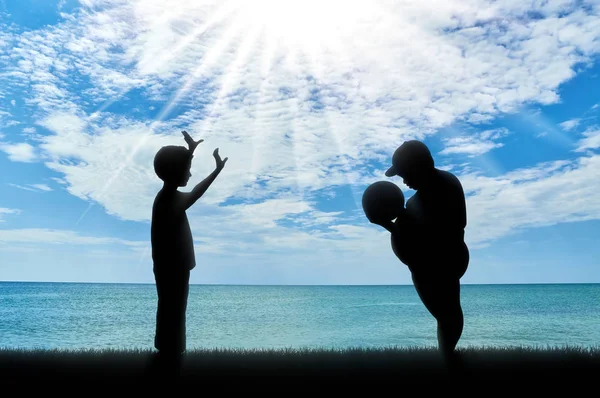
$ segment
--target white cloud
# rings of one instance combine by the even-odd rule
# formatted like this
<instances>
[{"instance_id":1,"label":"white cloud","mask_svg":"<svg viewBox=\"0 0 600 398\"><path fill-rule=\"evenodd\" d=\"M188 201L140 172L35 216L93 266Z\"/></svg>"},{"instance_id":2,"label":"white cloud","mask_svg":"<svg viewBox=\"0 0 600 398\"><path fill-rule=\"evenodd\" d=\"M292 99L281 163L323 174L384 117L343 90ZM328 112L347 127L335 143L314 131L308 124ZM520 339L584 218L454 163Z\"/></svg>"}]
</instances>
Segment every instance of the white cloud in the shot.
<instances>
[{"instance_id":1,"label":"white cloud","mask_svg":"<svg viewBox=\"0 0 600 398\"><path fill-rule=\"evenodd\" d=\"M33 162L37 160L37 157L35 149L33 146L27 143L20 143L14 144L0 143L0 150L4 151L8 156L10 160L17 162Z\"/></svg>"},{"instance_id":2,"label":"white cloud","mask_svg":"<svg viewBox=\"0 0 600 398\"><path fill-rule=\"evenodd\" d=\"M48 167L60 174L70 194L100 205L110 214L126 220L149 221L152 200L161 183L152 171L152 159L160 145L184 143L179 132L184 127L195 137L205 139L194 159L190 188L213 170L212 150L216 147L229 159L226 167L190 215L200 250L220 250L247 242L257 243L258 250L266 250L271 245L301 247L336 247L360 252L366 245L358 236L374 230L350 224L347 214L319 211L312 198L321 189L368 182L383 174L369 166L372 160L388 161L396 146L407 138L421 138L457 120L482 121L530 102L556 103L558 86L573 77L575 64L591 60L600 50L599 7L579 8L575 2L543 2L433 1L384 3L352 16L354 32L345 28L334 34L313 41L291 53L284 43L271 42L268 36L254 36L250 20L225 13L223 21L205 28L222 2L187 3L149 0L127 2L105 1L96 10L92 1L85 2L91 9L52 27L20 34L10 55L13 64L3 78L7 86L22 88L32 114L50 134L38 137ZM510 201L526 197L525 188L562 187L561 171L541 171L536 167L500 177L465 176L467 185L478 189L470 199L472 236L484 240L500 237L517 227L573 219L554 208L542 208L544 220L520 214ZM452 138L443 153L475 156L501 146L499 131L485 131L476 135ZM155 106L164 119L161 123L107 112L112 101L126 101L129 95L165 102ZM583 158L568 171L586 183L592 158ZM35 158L31 144L20 144L23 158ZM170 113L165 101L175 98L181 107ZM306 230L280 226L297 219ZM523 178L528 174L542 175L538 184ZM526 19L527 11L542 13L542 19ZM360 210L360 192L351 192L356 208ZM247 203L219 207L229 199ZM513 195L500 194L499 188L508 186ZM206 241L215 233L219 241ZM596 210L584 208L593 217Z\"/></svg>"},{"instance_id":3,"label":"white cloud","mask_svg":"<svg viewBox=\"0 0 600 398\"><path fill-rule=\"evenodd\" d=\"M53 177L51 177L51 179L59 184L63 185L67 185L68 184L64 179Z\"/></svg>"},{"instance_id":4,"label":"white cloud","mask_svg":"<svg viewBox=\"0 0 600 398\"><path fill-rule=\"evenodd\" d=\"M390 134L423 134L463 117L485 119L499 111L515 109L522 102L534 100L544 103L557 101L555 91L559 84L573 76L572 66L598 51L596 10L577 9L572 2L560 10L548 3L523 6L514 1L424 2L373 5L351 15L353 29L346 28L316 41L318 54L302 47L293 59L280 44L268 42L269 37L254 36L250 18L244 19L239 10L220 11L220 2L205 1L196 5L145 0L128 3L105 2L100 12L96 9L48 30L25 33L13 53L21 67L11 75L34 82L31 102L47 110L59 108L70 110L82 94L69 91L69 72L80 71L90 78L89 99L99 104L128 89L140 87L146 95L167 98L194 73L216 87L224 101L216 107L228 109L237 96L232 92L239 88L249 91L243 97L247 105L256 105L256 110L273 101L281 87L305 98L315 88L327 110L340 121L350 118L359 125L349 130L350 144L357 144L373 132L367 126L377 126L376 145L385 145ZM191 106L201 101L214 101L215 92L196 84L180 99ZM545 19L531 20L522 17L527 9L544 13ZM301 106L291 116L306 115L307 107ZM316 79L308 83L303 79L309 75ZM266 75L270 55L273 63ZM305 32L304 40L314 40Z\"/></svg>"},{"instance_id":5,"label":"white cloud","mask_svg":"<svg viewBox=\"0 0 600 398\"><path fill-rule=\"evenodd\" d=\"M8 183L7 185L12 186L19 189L31 191L37 192L35 191L43 191L45 192L54 190L52 188L45 184L31 184L25 185L27 186L12 183Z\"/></svg>"},{"instance_id":6,"label":"white cloud","mask_svg":"<svg viewBox=\"0 0 600 398\"><path fill-rule=\"evenodd\" d=\"M0 207L0 223L4 222L5 221L4 218L5 215L17 215L21 213L21 210L17 209L9 208L4 208Z\"/></svg>"},{"instance_id":7,"label":"white cloud","mask_svg":"<svg viewBox=\"0 0 600 398\"><path fill-rule=\"evenodd\" d=\"M500 128L498 129L488 130L475 134L461 136L445 139L446 147L439 153L444 155L457 154L464 154L472 157L481 155L493 149L498 148L503 146L503 143L496 141L510 133L506 128Z\"/></svg>"},{"instance_id":8,"label":"white cloud","mask_svg":"<svg viewBox=\"0 0 600 398\"><path fill-rule=\"evenodd\" d=\"M22 228L20 229L0 229L0 243L8 244L19 243L59 244L72 245L124 245L131 248L138 248L146 246L147 242L132 241L108 237L104 237L86 236L74 231L66 230L39 228Z\"/></svg>"},{"instance_id":9,"label":"white cloud","mask_svg":"<svg viewBox=\"0 0 600 398\"><path fill-rule=\"evenodd\" d=\"M238 217L246 223L251 223L261 227L268 228L276 227L275 222L280 220L286 216L290 215L292 216L310 211L311 207L308 203L296 200L292 199L276 199L266 200L260 203L234 206L228 206L229 210L236 211L236 220Z\"/></svg>"},{"instance_id":10,"label":"white cloud","mask_svg":"<svg viewBox=\"0 0 600 398\"><path fill-rule=\"evenodd\" d=\"M576 127L580 124L581 120L582 119L576 118L575 119L571 119L560 123L560 125L563 129L564 130L569 131Z\"/></svg>"},{"instance_id":11,"label":"white cloud","mask_svg":"<svg viewBox=\"0 0 600 398\"><path fill-rule=\"evenodd\" d=\"M52 188L45 184L31 184L30 186L39 190L44 191L52 191Z\"/></svg>"},{"instance_id":12,"label":"white cloud","mask_svg":"<svg viewBox=\"0 0 600 398\"><path fill-rule=\"evenodd\" d=\"M600 148L600 129L596 127L586 130L583 134L584 138L579 141L579 145L576 151L579 152L592 149L596 149Z\"/></svg>"},{"instance_id":13,"label":"white cloud","mask_svg":"<svg viewBox=\"0 0 600 398\"><path fill-rule=\"evenodd\" d=\"M467 195L468 222L466 237L469 243L476 246L488 244L495 239L515 233L526 228L546 226L559 223L599 219L600 215L600 201L593 198L600 198L600 183L597 178L600 167L600 156L594 155L568 161L558 161L539 164L534 167L520 169L495 177L487 177L476 174L470 174L459 176Z\"/></svg>"},{"instance_id":14,"label":"white cloud","mask_svg":"<svg viewBox=\"0 0 600 398\"><path fill-rule=\"evenodd\" d=\"M20 189L30 191L35 191L37 190L29 186L25 186L17 184L12 183L8 183L7 185Z\"/></svg>"},{"instance_id":15,"label":"white cloud","mask_svg":"<svg viewBox=\"0 0 600 398\"><path fill-rule=\"evenodd\" d=\"M15 120L11 120L3 124L3 127L9 127L14 126L20 124L20 122Z\"/></svg>"}]
</instances>

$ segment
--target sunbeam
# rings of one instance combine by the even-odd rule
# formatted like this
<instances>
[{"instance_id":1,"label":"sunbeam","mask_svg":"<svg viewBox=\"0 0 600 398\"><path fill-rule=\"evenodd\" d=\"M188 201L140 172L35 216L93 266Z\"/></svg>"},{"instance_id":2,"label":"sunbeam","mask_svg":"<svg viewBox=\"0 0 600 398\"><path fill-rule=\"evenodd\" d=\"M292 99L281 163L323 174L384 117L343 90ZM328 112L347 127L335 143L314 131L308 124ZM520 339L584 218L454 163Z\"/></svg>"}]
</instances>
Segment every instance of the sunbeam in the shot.
<instances>
[{"instance_id":1,"label":"sunbeam","mask_svg":"<svg viewBox=\"0 0 600 398\"><path fill-rule=\"evenodd\" d=\"M479 167L483 171L487 173L495 176L504 174L506 172L506 168L496 159L492 153L493 149L481 154L474 154L470 157L468 161L469 163ZM455 138L465 137L465 132L460 130L454 126L449 126L444 129L444 133L448 133L450 139Z\"/></svg>"},{"instance_id":2,"label":"sunbeam","mask_svg":"<svg viewBox=\"0 0 600 398\"><path fill-rule=\"evenodd\" d=\"M148 129L148 133L142 137L129 155L103 186L99 193L101 198L148 138L153 135L156 126L165 120L184 95L192 88L201 75L216 62L232 40L241 29L248 30L252 33L246 36L232 67L225 73L225 77L203 125L202 131L206 131L210 123L210 117L222 103L223 99L230 91L236 82L231 71L236 71L252 48L253 40L262 30L266 34L268 45L268 54L274 56L277 45L282 46L286 53L284 62L292 72L296 66L296 54L302 50L312 51L342 34L355 29L358 21L368 13L370 7L362 2L337 0L326 2L314 0L283 2L272 0L262 0L247 2L239 0L229 2L223 5L214 13L206 24L196 29L188 35L171 51L159 59L160 64L170 61L212 26L224 21L234 13L234 19L224 23L229 26L216 45L203 56L202 63L187 78L184 83L161 110ZM113 100L103 104L94 114L98 114L117 100ZM266 65L272 66L271 58L267 58ZM79 220L88 213L89 207Z\"/></svg>"},{"instance_id":3,"label":"sunbeam","mask_svg":"<svg viewBox=\"0 0 600 398\"><path fill-rule=\"evenodd\" d=\"M148 132L141 137L136 144L129 155L123 161L119 167L111 176L99 191L98 200L99 201L117 178L121 175L122 171L130 164L133 158L138 151L154 133L156 127L163 122L178 103L182 96L189 91L200 76L217 61L231 42L237 35L243 26L237 23L230 23L228 28L222 37L215 46L210 49L203 58L203 61L185 81L182 86L165 105L154 120L148 127ZM90 206L77 221L77 225L91 208Z\"/></svg>"},{"instance_id":4,"label":"sunbeam","mask_svg":"<svg viewBox=\"0 0 600 398\"><path fill-rule=\"evenodd\" d=\"M239 24L231 23L230 27L219 41L217 45L207 52L206 57L203 57L202 63L196 68L192 74L188 76L183 85L176 92L168 103L162 109L157 118L159 120L166 118L171 111L178 103L182 96L190 90L197 81L199 77L217 62L219 58L223 53L227 47L237 35L237 34L242 28Z\"/></svg>"},{"instance_id":5,"label":"sunbeam","mask_svg":"<svg viewBox=\"0 0 600 398\"><path fill-rule=\"evenodd\" d=\"M353 170L346 155L348 153L346 141L341 139L336 124L332 122L332 118L329 112L327 103L325 104L322 113L327 129L335 142L338 153L344 170ZM324 67L322 62L318 62L323 58L323 47L307 47L305 54L308 58L310 63L310 68L314 71L317 78L324 76ZM343 172L345 183L351 191L353 199L356 209L361 209L361 195L351 182L347 174ZM347 53L343 52L339 52L340 47L335 45L329 48L337 49L340 57L348 57Z\"/></svg>"},{"instance_id":6,"label":"sunbeam","mask_svg":"<svg viewBox=\"0 0 600 398\"><path fill-rule=\"evenodd\" d=\"M197 27L189 34L184 36L175 47L159 58L158 63L158 67L170 61L200 37L212 27L222 22L231 15L234 10L233 6L234 4L233 0L229 0L224 4L209 18L207 22Z\"/></svg>"},{"instance_id":7,"label":"sunbeam","mask_svg":"<svg viewBox=\"0 0 600 398\"><path fill-rule=\"evenodd\" d=\"M537 127L542 131L547 133L544 138L556 145L562 147L572 147L575 143L574 137L563 131L552 121L549 120L539 111L524 110L518 114L519 118L523 120L526 124Z\"/></svg>"},{"instance_id":8,"label":"sunbeam","mask_svg":"<svg viewBox=\"0 0 600 398\"><path fill-rule=\"evenodd\" d=\"M234 60L223 74L221 86L213 103L214 106L221 105L225 97L230 93L235 85L240 82L239 76L241 76L240 71L248 58L251 50L255 49L256 41L259 34L259 28L254 28L246 34L244 39L237 52L236 58Z\"/></svg>"},{"instance_id":9,"label":"sunbeam","mask_svg":"<svg viewBox=\"0 0 600 398\"><path fill-rule=\"evenodd\" d=\"M263 27L261 30L263 41L266 43L262 54L261 73L261 79L266 79L273 66L276 52L276 46L275 39L270 35L266 34L266 29Z\"/></svg>"},{"instance_id":10,"label":"sunbeam","mask_svg":"<svg viewBox=\"0 0 600 398\"><path fill-rule=\"evenodd\" d=\"M163 52L154 65L154 69L158 69L163 65L169 62L178 55L186 48L211 28L221 22L232 13L233 9L231 5L235 3L231 0L224 4L209 18L207 22L197 27L189 34L184 36L174 48L167 52ZM90 116L92 117L101 113L120 99L134 87L127 87L118 91L118 94L113 96L92 112ZM159 20L163 22L173 13L169 14L167 13ZM154 25L158 23L157 21Z\"/></svg>"},{"instance_id":11,"label":"sunbeam","mask_svg":"<svg viewBox=\"0 0 600 398\"><path fill-rule=\"evenodd\" d=\"M235 78L240 76L239 70L248 58L251 50L255 48L256 40L259 34L258 29L253 29L250 33L245 36L236 53L236 57L228 66L222 76L220 83L220 87L212 103L208 105L206 115L199 131L197 132L199 136L204 136L206 132L212 124L213 117L225 103L225 98L231 91L235 84L239 82L239 77L236 81Z\"/></svg>"},{"instance_id":12,"label":"sunbeam","mask_svg":"<svg viewBox=\"0 0 600 398\"><path fill-rule=\"evenodd\" d=\"M240 10L252 24L265 27L268 34L289 48L303 49L307 47L322 45L324 37L332 37L355 29L358 22L372 6L370 2L354 0L302 0L285 1L275 0L260 0L248 1L240 0L238 3Z\"/></svg>"},{"instance_id":13,"label":"sunbeam","mask_svg":"<svg viewBox=\"0 0 600 398\"><path fill-rule=\"evenodd\" d=\"M252 142L251 175L252 173L249 191L250 195L254 195L254 190L256 185L256 181L255 177L258 173L260 154L257 154L258 150L267 139L267 135L259 129L262 122L261 112L265 106L271 103L266 97L266 92L265 88L267 85L268 75L273 67L273 60L275 56L275 45L272 36L266 35L263 27L262 32L262 39L265 43L264 49L261 53L261 68L260 83L258 89L258 96L256 104L251 109L254 116L254 121L252 125L252 133L250 137Z\"/></svg>"}]
</instances>

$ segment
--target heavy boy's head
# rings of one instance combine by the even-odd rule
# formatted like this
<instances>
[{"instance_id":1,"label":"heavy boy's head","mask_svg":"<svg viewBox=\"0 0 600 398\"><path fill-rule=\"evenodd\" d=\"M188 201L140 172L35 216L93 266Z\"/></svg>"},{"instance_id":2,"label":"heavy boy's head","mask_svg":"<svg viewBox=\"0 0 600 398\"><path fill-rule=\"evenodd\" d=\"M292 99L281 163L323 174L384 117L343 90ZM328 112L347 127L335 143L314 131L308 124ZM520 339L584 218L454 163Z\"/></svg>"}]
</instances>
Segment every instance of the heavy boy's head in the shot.
<instances>
[{"instance_id":1,"label":"heavy boy's head","mask_svg":"<svg viewBox=\"0 0 600 398\"><path fill-rule=\"evenodd\" d=\"M423 142L415 140L406 141L399 147L398 147L392 156L392 166L384 173L389 177L398 175L403 178L406 185L410 188L417 190L423 186L427 179L431 174L435 167L433 158L428 148Z\"/></svg>"},{"instance_id":2,"label":"heavy boy's head","mask_svg":"<svg viewBox=\"0 0 600 398\"><path fill-rule=\"evenodd\" d=\"M185 186L191 176L190 169L192 156L188 149L182 146L164 146L156 153L154 160L154 170L158 177L166 183L177 186Z\"/></svg>"}]
</instances>

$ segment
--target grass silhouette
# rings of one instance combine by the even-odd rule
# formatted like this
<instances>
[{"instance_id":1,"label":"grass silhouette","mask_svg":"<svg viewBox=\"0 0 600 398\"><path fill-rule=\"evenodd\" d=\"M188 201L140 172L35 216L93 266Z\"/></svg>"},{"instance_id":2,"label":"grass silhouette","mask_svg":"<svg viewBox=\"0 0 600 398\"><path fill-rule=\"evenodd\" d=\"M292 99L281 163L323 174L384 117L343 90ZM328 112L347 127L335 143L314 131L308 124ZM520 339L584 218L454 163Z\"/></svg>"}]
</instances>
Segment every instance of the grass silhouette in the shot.
<instances>
[{"instance_id":1,"label":"grass silhouette","mask_svg":"<svg viewBox=\"0 0 600 398\"><path fill-rule=\"evenodd\" d=\"M89 393L101 388L127 385L137 388L155 388L161 381L182 386L191 386L241 392L253 386L261 386L261 391L268 387L282 386L287 395L301 388L334 386L336 391L392 386L428 386L438 388L451 385L460 386L474 386L487 382L487 392L508 386L530 384L553 389L560 385L574 387L594 386L600 373L600 347L586 348L575 346L535 346L483 347L460 347L457 351L459 360L452 366L446 366L435 347L418 348L406 347L327 349L193 349L183 354L177 373L168 373L169 367L157 368L153 366L156 356L153 350L138 349L126 350L111 349L59 350L0 349L0 378L5 392L8 386L21 391L28 386L43 386L46 391L50 388L67 389L81 384Z\"/></svg>"}]
</instances>

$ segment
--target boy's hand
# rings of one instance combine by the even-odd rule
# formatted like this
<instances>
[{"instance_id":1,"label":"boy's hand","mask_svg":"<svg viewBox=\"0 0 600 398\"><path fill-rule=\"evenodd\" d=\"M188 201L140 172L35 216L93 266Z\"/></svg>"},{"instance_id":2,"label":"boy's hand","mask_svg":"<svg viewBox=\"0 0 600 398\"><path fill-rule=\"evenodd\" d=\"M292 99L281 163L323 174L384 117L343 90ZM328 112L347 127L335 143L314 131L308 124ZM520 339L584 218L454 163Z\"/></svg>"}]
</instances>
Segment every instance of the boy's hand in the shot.
<instances>
[{"instance_id":1,"label":"boy's hand","mask_svg":"<svg viewBox=\"0 0 600 398\"><path fill-rule=\"evenodd\" d=\"M213 153L214 158L215 156L216 165L216 169L220 171L221 170L224 168L225 164L228 159L227 157L223 159L222 160L218 152L218 148L216 148Z\"/></svg>"},{"instance_id":2,"label":"boy's hand","mask_svg":"<svg viewBox=\"0 0 600 398\"><path fill-rule=\"evenodd\" d=\"M191 153L193 153L195 149L198 145L204 141L203 139L197 140L199 141L194 141L191 137L186 131L182 131L182 133L187 144L188 144L188 148Z\"/></svg>"}]
</instances>

